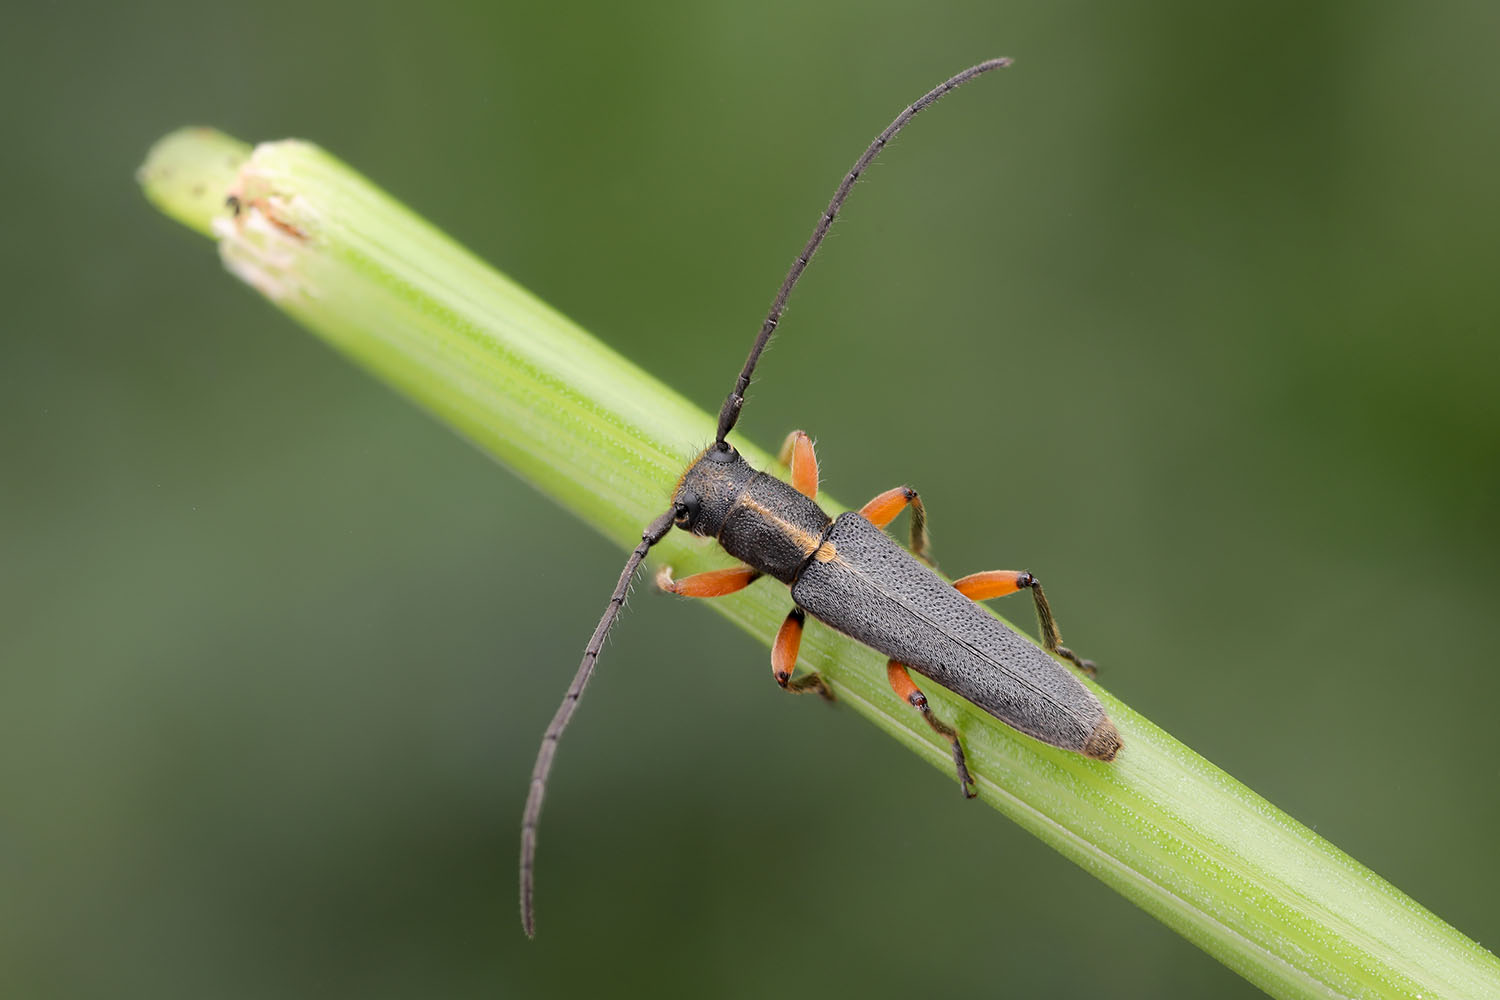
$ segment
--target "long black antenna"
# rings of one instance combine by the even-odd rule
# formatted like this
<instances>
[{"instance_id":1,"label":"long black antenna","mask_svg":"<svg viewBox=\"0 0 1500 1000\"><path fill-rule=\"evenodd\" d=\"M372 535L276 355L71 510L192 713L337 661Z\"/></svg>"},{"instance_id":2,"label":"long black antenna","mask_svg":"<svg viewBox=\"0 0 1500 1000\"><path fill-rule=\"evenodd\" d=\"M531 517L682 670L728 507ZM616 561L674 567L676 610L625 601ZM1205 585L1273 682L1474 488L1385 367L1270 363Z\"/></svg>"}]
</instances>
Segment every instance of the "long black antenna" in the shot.
<instances>
[{"instance_id":1,"label":"long black antenna","mask_svg":"<svg viewBox=\"0 0 1500 1000\"><path fill-rule=\"evenodd\" d=\"M868 147L844 178L814 229L812 235L786 276L731 392L722 406L718 421L716 444L722 446L736 423L755 367L777 326L791 293L814 254L828 233L839 210L861 175L884 147L915 115L970 79L989 71L1011 65L1010 58L995 58L966 69L933 89L902 111Z\"/></svg>"},{"instance_id":2,"label":"long black antenna","mask_svg":"<svg viewBox=\"0 0 1500 1000\"><path fill-rule=\"evenodd\" d=\"M641 541L628 558L608 605L587 646L573 682L544 734L535 763L523 818L520 865L520 898L523 926L528 937L535 936L534 889L534 862L538 824L549 774L558 743L573 714L593 671L603 644L623 605L626 593L638 568L650 549L669 532L680 509L675 505L643 529Z\"/></svg>"}]
</instances>

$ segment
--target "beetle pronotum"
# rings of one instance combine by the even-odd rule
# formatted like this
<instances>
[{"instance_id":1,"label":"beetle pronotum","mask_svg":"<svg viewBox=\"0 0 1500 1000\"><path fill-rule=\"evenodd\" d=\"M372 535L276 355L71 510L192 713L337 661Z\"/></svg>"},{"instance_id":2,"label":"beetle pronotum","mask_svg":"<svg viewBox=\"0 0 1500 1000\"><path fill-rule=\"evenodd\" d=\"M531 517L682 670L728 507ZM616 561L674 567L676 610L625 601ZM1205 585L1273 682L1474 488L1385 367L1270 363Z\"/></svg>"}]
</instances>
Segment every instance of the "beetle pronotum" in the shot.
<instances>
[{"instance_id":1,"label":"beetle pronotum","mask_svg":"<svg viewBox=\"0 0 1500 1000\"><path fill-rule=\"evenodd\" d=\"M832 518L817 505L818 469L810 438L794 430L783 444L779 461L789 468L790 482L751 468L726 439L737 421L755 366L775 330L790 295L856 182L884 146L919 112L971 78L1011 64L1003 57L978 64L945 81L902 111L870 145L846 174L783 282L718 419L716 438L682 474L668 509L647 526L626 563L568 691L541 741L523 818L520 868L522 924L534 936L534 862L537 827L554 752L594 669L604 641L617 618L632 579L650 549L675 527L713 538L743 565L675 580L667 567L656 578L660 588L689 598L730 595L766 575L788 585L793 604L772 646L773 675L783 689L833 696L818 673L792 677L807 614L888 656L888 679L895 693L913 706L950 745L960 789L967 798L976 795L958 732L935 716L909 670L927 677L1016 729L1043 742L1104 761L1112 760L1122 745L1119 734L1096 697L1048 652L1092 673L1092 665L1064 646L1040 583L1028 572L990 570L947 584L927 566L926 512L916 491L904 486L884 492L856 511ZM1032 591L1046 653L975 606L976 602L1024 590ZM911 554L896 545L881 529L908 507L911 512Z\"/></svg>"}]
</instances>

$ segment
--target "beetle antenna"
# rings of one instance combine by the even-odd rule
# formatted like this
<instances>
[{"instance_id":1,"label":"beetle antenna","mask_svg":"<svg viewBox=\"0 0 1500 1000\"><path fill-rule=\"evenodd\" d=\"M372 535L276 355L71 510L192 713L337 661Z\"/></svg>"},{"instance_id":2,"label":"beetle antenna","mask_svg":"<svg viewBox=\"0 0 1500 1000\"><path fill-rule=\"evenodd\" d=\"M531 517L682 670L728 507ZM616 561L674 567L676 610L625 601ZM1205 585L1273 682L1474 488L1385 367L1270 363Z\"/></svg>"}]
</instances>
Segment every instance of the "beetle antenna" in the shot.
<instances>
[{"instance_id":1,"label":"beetle antenna","mask_svg":"<svg viewBox=\"0 0 1500 1000\"><path fill-rule=\"evenodd\" d=\"M726 399L719 414L716 446L724 446L726 437L737 421L755 367L777 326L791 293L809 262L829 231L843 203L862 174L885 146L915 115L967 81L985 72L1011 65L1010 58L995 58L966 69L933 89L902 111L868 147L845 176L819 220L810 238L783 281L732 391Z\"/></svg>"},{"instance_id":2,"label":"beetle antenna","mask_svg":"<svg viewBox=\"0 0 1500 1000\"><path fill-rule=\"evenodd\" d=\"M559 741L572 716L595 667L601 649L622 608L626 593L636 572L649 550L669 532L682 508L675 504L643 529L641 541L629 556L604 613L587 645L573 682L544 734L535 763L524 813L521 838L520 877L521 917L527 937L535 937L534 890L534 864L537 829L548 777Z\"/></svg>"}]
</instances>

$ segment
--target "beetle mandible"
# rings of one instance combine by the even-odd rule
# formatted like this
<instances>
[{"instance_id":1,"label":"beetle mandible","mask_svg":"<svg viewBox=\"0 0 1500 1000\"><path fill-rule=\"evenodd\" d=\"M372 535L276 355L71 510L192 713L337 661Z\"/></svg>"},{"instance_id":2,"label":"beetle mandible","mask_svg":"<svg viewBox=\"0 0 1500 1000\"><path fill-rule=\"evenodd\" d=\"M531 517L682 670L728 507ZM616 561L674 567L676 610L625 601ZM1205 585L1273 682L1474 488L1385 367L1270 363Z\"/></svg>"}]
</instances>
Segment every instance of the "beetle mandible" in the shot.
<instances>
[{"instance_id":1,"label":"beetle mandible","mask_svg":"<svg viewBox=\"0 0 1500 1000\"><path fill-rule=\"evenodd\" d=\"M817 693L832 701L832 691L817 673L792 677L807 614L889 657L889 684L950 744L959 786L966 799L976 794L958 732L935 716L909 671L916 671L1014 728L1045 743L1104 761L1112 761L1123 743L1096 696L1048 652L1092 674L1094 665L1064 646L1040 583L1027 571L978 572L948 584L928 567L925 509L917 492L904 485L882 493L858 511L831 517L817 505L818 469L811 440L801 430L788 434L778 460L789 469L791 483L752 468L726 440L741 411L754 368L776 328L791 293L855 184L880 151L915 115L970 79L1012 62L1000 57L976 65L945 81L902 111L874 140L843 179L782 284L732 390L719 412L715 441L691 464L677 484L670 508L648 525L627 561L569 689L545 733L535 763L523 819L520 869L522 922L528 936L535 936L534 863L537 825L556 746L577 705L634 576L649 550L675 527L712 538L744 565L674 580L668 566L656 579L663 590L691 598L730 595L767 575L789 586L793 605L772 646L774 679L787 691ZM979 608L974 603L1027 589L1034 598L1045 653ZM898 546L881 529L908 507L911 513L911 554Z\"/></svg>"}]
</instances>

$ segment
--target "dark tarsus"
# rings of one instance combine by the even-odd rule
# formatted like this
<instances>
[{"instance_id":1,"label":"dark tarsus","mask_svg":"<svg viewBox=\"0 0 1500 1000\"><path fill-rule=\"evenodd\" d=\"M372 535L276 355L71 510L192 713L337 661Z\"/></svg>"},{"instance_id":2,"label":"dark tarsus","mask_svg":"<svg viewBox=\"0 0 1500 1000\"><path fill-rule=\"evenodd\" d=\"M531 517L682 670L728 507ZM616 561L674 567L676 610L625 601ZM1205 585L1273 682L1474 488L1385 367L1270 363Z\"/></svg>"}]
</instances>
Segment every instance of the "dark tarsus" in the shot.
<instances>
[{"instance_id":1,"label":"dark tarsus","mask_svg":"<svg viewBox=\"0 0 1500 1000\"><path fill-rule=\"evenodd\" d=\"M925 557L925 515L915 492L905 487L876 498L863 511L831 518L815 502L817 475L810 442L805 442L807 468L788 458L797 487L750 467L725 439L737 421L755 366L775 330L792 291L861 174L913 116L974 76L1011 64L1009 59L992 59L950 78L905 109L869 146L845 176L781 286L740 373L719 414L716 438L685 473L670 507L642 532L586 649L572 685L544 735L533 772L523 820L520 870L522 921L527 934L534 937L534 861L537 825L555 750L594 669L603 643L617 618L633 577L649 550L674 526L717 539L724 550L749 565L728 579L723 571L675 582L667 574L662 586L693 597L729 593L767 574L789 585L795 605L772 652L777 681L789 690L832 694L816 674L790 681L805 612L888 656L891 684L950 742L962 791L973 795L958 733L932 715L925 698L906 672L908 667L932 679L1015 728L1045 742L1103 760L1113 759L1121 741L1096 697L1055 660L981 610L955 585L948 585L879 530L908 505L913 510L913 549ZM1028 574L1001 574L1012 579L1009 589L1032 589L1047 648L1089 670L1092 666L1062 646L1040 585Z\"/></svg>"}]
</instances>

